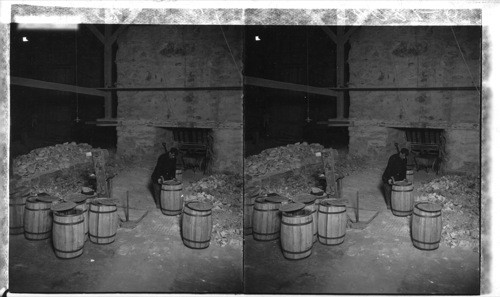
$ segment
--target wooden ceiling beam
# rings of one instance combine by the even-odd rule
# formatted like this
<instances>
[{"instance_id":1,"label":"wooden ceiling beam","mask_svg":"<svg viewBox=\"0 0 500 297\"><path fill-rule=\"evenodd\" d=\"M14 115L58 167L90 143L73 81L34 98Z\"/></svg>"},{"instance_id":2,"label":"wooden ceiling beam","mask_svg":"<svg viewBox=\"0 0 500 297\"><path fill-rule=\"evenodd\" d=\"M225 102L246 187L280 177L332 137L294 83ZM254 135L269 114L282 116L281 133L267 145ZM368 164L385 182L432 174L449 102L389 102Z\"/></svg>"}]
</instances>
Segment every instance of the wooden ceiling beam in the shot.
<instances>
[{"instance_id":1,"label":"wooden ceiling beam","mask_svg":"<svg viewBox=\"0 0 500 297\"><path fill-rule=\"evenodd\" d=\"M10 83L13 85L43 89L46 89L60 91L70 92L89 95L96 96L105 97L108 92L98 90L91 88L77 86L58 83L50 82L43 81L39 80L25 78L10 76Z\"/></svg>"}]
</instances>

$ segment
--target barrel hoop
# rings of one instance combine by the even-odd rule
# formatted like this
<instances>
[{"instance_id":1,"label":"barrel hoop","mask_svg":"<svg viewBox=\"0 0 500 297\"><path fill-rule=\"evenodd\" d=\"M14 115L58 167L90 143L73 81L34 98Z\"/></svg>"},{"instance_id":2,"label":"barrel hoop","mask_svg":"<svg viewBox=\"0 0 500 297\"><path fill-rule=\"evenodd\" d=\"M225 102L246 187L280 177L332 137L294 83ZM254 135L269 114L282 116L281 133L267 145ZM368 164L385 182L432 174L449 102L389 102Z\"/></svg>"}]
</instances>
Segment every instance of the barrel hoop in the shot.
<instances>
[{"instance_id":1,"label":"barrel hoop","mask_svg":"<svg viewBox=\"0 0 500 297\"><path fill-rule=\"evenodd\" d=\"M304 223L294 224L282 221L281 224L289 226L302 226L312 224L313 221L311 220L309 221L308 221Z\"/></svg>"},{"instance_id":2,"label":"barrel hoop","mask_svg":"<svg viewBox=\"0 0 500 297\"><path fill-rule=\"evenodd\" d=\"M25 227L23 226L19 226L15 227L9 227L9 229L20 229Z\"/></svg>"},{"instance_id":3,"label":"barrel hoop","mask_svg":"<svg viewBox=\"0 0 500 297\"><path fill-rule=\"evenodd\" d=\"M274 235L280 233L280 231L275 232L271 233L260 233L255 231L255 229L253 229L253 233L259 235Z\"/></svg>"},{"instance_id":4,"label":"barrel hoop","mask_svg":"<svg viewBox=\"0 0 500 297\"><path fill-rule=\"evenodd\" d=\"M27 204L25 203L20 204L18 203L11 203L13 204L9 203L9 206L23 205Z\"/></svg>"},{"instance_id":5,"label":"barrel hoop","mask_svg":"<svg viewBox=\"0 0 500 297\"><path fill-rule=\"evenodd\" d=\"M182 239L189 242L198 243L209 243L210 241L210 239L205 241L197 241L184 238Z\"/></svg>"},{"instance_id":6,"label":"barrel hoop","mask_svg":"<svg viewBox=\"0 0 500 297\"><path fill-rule=\"evenodd\" d=\"M412 238L412 240L418 243L425 244L436 244L440 243L440 240L439 240L435 242L428 242L420 241L416 239Z\"/></svg>"},{"instance_id":7,"label":"barrel hoop","mask_svg":"<svg viewBox=\"0 0 500 297\"><path fill-rule=\"evenodd\" d=\"M211 216L212 213L211 212L207 214L200 215L192 214L185 212L183 212L184 214L195 217L206 217ZM183 209L178 210L180 211Z\"/></svg>"},{"instance_id":8,"label":"barrel hoop","mask_svg":"<svg viewBox=\"0 0 500 297\"><path fill-rule=\"evenodd\" d=\"M413 190L414 189L410 190L398 190L392 189L393 192L412 192Z\"/></svg>"},{"instance_id":9,"label":"barrel hoop","mask_svg":"<svg viewBox=\"0 0 500 297\"><path fill-rule=\"evenodd\" d=\"M173 210L171 209L161 208L161 210L173 212L178 212L182 211L182 207L181 209L177 209Z\"/></svg>"},{"instance_id":10,"label":"barrel hoop","mask_svg":"<svg viewBox=\"0 0 500 297\"><path fill-rule=\"evenodd\" d=\"M439 215L427 216L421 215L414 212L413 211L413 215L420 217L427 218L436 218L441 216L441 213L437 214Z\"/></svg>"},{"instance_id":11,"label":"barrel hoop","mask_svg":"<svg viewBox=\"0 0 500 297\"><path fill-rule=\"evenodd\" d=\"M76 225L82 223L84 223L84 220L80 220L82 221L68 223L64 223L56 221L53 221L54 224L61 225Z\"/></svg>"},{"instance_id":12,"label":"barrel hoop","mask_svg":"<svg viewBox=\"0 0 500 297\"><path fill-rule=\"evenodd\" d=\"M319 237L323 239L337 239L344 238L345 236L345 234L341 236L335 237L331 237L323 236L318 234L318 238Z\"/></svg>"},{"instance_id":13,"label":"barrel hoop","mask_svg":"<svg viewBox=\"0 0 500 297\"><path fill-rule=\"evenodd\" d=\"M37 232L30 232L25 230L25 233L36 235L46 234L51 232L53 230L48 230L50 231L35 233Z\"/></svg>"},{"instance_id":14,"label":"barrel hoop","mask_svg":"<svg viewBox=\"0 0 500 297\"><path fill-rule=\"evenodd\" d=\"M51 209L49 208L37 209L33 209L28 207L25 207L26 210L37 211L46 211Z\"/></svg>"},{"instance_id":15,"label":"barrel hoop","mask_svg":"<svg viewBox=\"0 0 500 297\"><path fill-rule=\"evenodd\" d=\"M61 253L72 253L77 252L83 249L83 245L82 247L76 250L68 251L66 251L60 250L54 247L54 250Z\"/></svg>"},{"instance_id":16,"label":"barrel hoop","mask_svg":"<svg viewBox=\"0 0 500 297\"><path fill-rule=\"evenodd\" d=\"M95 238L104 238L102 239L109 238L113 238L116 234L115 232L115 234L108 236L99 236L91 234L90 235L89 233L90 237Z\"/></svg>"},{"instance_id":17,"label":"barrel hoop","mask_svg":"<svg viewBox=\"0 0 500 297\"><path fill-rule=\"evenodd\" d=\"M105 213L113 213L117 211L116 209L115 209L111 211L95 211L91 209L90 208L89 212L100 214Z\"/></svg>"},{"instance_id":18,"label":"barrel hoop","mask_svg":"<svg viewBox=\"0 0 500 297\"><path fill-rule=\"evenodd\" d=\"M268 209L266 210L254 208L254 211L266 212L273 211L273 212L275 211L279 211L279 209Z\"/></svg>"},{"instance_id":19,"label":"barrel hoop","mask_svg":"<svg viewBox=\"0 0 500 297\"><path fill-rule=\"evenodd\" d=\"M182 191L182 189L168 190L164 190L162 187L161 191L169 192L173 192Z\"/></svg>"},{"instance_id":20,"label":"barrel hoop","mask_svg":"<svg viewBox=\"0 0 500 297\"><path fill-rule=\"evenodd\" d=\"M284 252L292 254L300 254L305 253L309 251L314 247L312 245L311 247L303 251L299 251L295 252L296 251L290 251L283 249L282 248L283 252Z\"/></svg>"},{"instance_id":21,"label":"barrel hoop","mask_svg":"<svg viewBox=\"0 0 500 297\"><path fill-rule=\"evenodd\" d=\"M344 213L347 211L345 210L338 212L325 212L320 210L317 212L325 214L337 214Z\"/></svg>"}]
</instances>

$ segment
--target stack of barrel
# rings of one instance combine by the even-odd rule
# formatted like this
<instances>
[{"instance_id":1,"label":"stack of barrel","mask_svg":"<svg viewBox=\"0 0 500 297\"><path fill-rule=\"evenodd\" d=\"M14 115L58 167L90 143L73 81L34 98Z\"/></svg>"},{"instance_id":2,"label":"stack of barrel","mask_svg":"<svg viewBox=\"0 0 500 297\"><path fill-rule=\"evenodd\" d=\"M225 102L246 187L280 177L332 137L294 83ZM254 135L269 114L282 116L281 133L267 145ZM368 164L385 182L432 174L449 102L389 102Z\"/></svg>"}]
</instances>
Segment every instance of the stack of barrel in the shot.
<instances>
[{"instance_id":1,"label":"stack of barrel","mask_svg":"<svg viewBox=\"0 0 500 297\"><path fill-rule=\"evenodd\" d=\"M395 182L392 186L391 199L391 207L393 215L402 217L411 216L411 238L414 246L419 249L424 250L434 250L438 248L440 243L442 228L442 218L441 213L442 205L428 202L422 202L415 204L413 194L413 173L412 166L408 166L406 173L407 178L406 181Z\"/></svg>"},{"instance_id":2,"label":"stack of barrel","mask_svg":"<svg viewBox=\"0 0 500 297\"><path fill-rule=\"evenodd\" d=\"M270 241L280 239L282 252L285 258L292 260L304 259L311 255L314 243L318 241L322 244L329 245L337 245L343 243L346 232L347 219L345 203L335 199L323 199L311 194L303 194L295 196L290 200L274 193L260 194L252 188L245 191L245 235L252 234L255 241ZM249 209L253 203L252 213ZM251 220L248 219L251 214Z\"/></svg>"},{"instance_id":3,"label":"stack of barrel","mask_svg":"<svg viewBox=\"0 0 500 297\"><path fill-rule=\"evenodd\" d=\"M176 173L176 179L163 181L161 185L160 205L161 211L165 216L173 216L182 215L181 220L181 235L183 243L188 247L194 249L202 249L207 248L210 244L213 224L212 223L212 204L198 201L194 201L185 203L182 191L182 169L177 168Z\"/></svg>"},{"instance_id":4,"label":"stack of barrel","mask_svg":"<svg viewBox=\"0 0 500 297\"><path fill-rule=\"evenodd\" d=\"M23 234L27 240L44 240L52 238L52 244L55 254L58 258L67 259L75 258L83 254L84 243L90 236L90 241L97 244L108 244L113 242L116 234L118 223L117 208L114 200L106 198L89 199L91 196L80 194L72 194L62 199L43 193L31 194L29 188L23 187L13 187L10 194L9 212L10 224L10 235Z\"/></svg>"}]
</instances>

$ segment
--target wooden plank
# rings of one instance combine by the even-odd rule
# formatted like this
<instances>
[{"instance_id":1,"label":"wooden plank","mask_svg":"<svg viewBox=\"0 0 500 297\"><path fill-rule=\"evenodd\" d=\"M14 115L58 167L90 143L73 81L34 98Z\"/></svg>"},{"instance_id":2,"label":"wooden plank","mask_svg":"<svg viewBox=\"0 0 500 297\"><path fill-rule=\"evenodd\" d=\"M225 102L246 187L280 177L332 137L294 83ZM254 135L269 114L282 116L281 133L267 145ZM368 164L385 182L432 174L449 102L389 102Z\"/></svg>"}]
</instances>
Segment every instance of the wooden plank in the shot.
<instances>
[{"instance_id":1,"label":"wooden plank","mask_svg":"<svg viewBox=\"0 0 500 297\"><path fill-rule=\"evenodd\" d=\"M243 90L243 86L216 86L212 87L211 86L207 87L125 87L97 88L98 90L109 91L220 91L218 90L225 91Z\"/></svg>"},{"instance_id":2,"label":"wooden plank","mask_svg":"<svg viewBox=\"0 0 500 297\"><path fill-rule=\"evenodd\" d=\"M112 43L108 42L111 37L111 29L110 25L105 25L105 33L104 37L105 41L104 46L104 86L107 88L112 86L112 65L113 61L112 56ZM105 118L112 118L112 93L108 92L105 97L104 112Z\"/></svg>"},{"instance_id":3,"label":"wooden plank","mask_svg":"<svg viewBox=\"0 0 500 297\"><path fill-rule=\"evenodd\" d=\"M244 76L244 84L249 85L286 90L302 92L306 92L312 94L316 94L328 96L337 96L341 94L336 91L332 91L324 88L310 86L285 82L271 80L267 79L252 77Z\"/></svg>"},{"instance_id":4,"label":"wooden plank","mask_svg":"<svg viewBox=\"0 0 500 297\"><path fill-rule=\"evenodd\" d=\"M346 43L350 37L353 33L358 27L351 27L346 33L343 39L343 43Z\"/></svg>"},{"instance_id":5,"label":"wooden plank","mask_svg":"<svg viewBox=\"0 0 500 297\"><path fill-rule=\"evenodd\" d=\"M344 77L344 62L345 57L344 48L344 42L339 42L341 43L337 43L337 62L336 60L337 68L337 88L344 87L345 82ZM344 92L342 95L337 97L337 119L344 119ZM344 35L344 26L337 26L337 38L343 41Z\"/></svg>"},{"instance_id":6,"label":"wooden plank","mask_svg":"<svg viewBox=\"0 0 500 297\"><path fill-rule=\"evenodd\" d=\"M95 26L91 24L87 24L86 26L103 44L105 43L105 39L103 35Z\"/></svg>"},{"instance_id":7,"label":"wooden plank","mask_svg":"<svg viewBox=\"0 0 500 297\"><path fill-rule=\"evenodd\" d=\"M99 197L109 197L109 191L105 166L106 165L105 156L102 150L97 150L92 152L93 164L96 177L96 191Z\"/></svg>"},{"instance_id":8,"label":"wooden plank","mask_svg":"<svg viewBox=\"0 0 500 297\"><path fill-rule=\"evenodd\" d=\"M53 90L60 91L70 92L89 95L102 97L106 96L106 92L101 91L91 88L81 87L77 86L58 83L50 82L43 81L39 80L25 78L10 76L10 83L13 85L36 88Z\"/></svg>"},{"instance_id":9,"label":"wooden plank","mask_svg":"<svg viewBox=\"0 0 500 297\"><path fill-rule=\"evenodd\" d=\"M111 46L114 42L115 42L117 38L127 27L126 25L121 25L111 36L108 41L107 39L106 42L109 42Z\"/></svg>"},{"instance_id":10,"label":"wooden plank","mask_svg":"<svg viewBox=\"0 0 500 297\"><path fill-rule=\"evenodd\" d=\"M339 44L339 40L335 34L330 28L326 27L321 27L321 28L330 38L333 41L337 44ZM342 42L341 42L342 44L344 43Z\"/></svg>"},{"instance_id":11,"label":"wooden plank","mask_svg":"<svg viewBox=\"0 0 500 297\"><path fill-rule=\"evenodd\" d=\"M332 195L336 193L336 186L335 163L335 159L337 156L337 151L333 149L326 149L321 152L321 155L323 163L323 167L325 172L326 188L325 192L330 195Z\"/></svg>"}]
</instances>

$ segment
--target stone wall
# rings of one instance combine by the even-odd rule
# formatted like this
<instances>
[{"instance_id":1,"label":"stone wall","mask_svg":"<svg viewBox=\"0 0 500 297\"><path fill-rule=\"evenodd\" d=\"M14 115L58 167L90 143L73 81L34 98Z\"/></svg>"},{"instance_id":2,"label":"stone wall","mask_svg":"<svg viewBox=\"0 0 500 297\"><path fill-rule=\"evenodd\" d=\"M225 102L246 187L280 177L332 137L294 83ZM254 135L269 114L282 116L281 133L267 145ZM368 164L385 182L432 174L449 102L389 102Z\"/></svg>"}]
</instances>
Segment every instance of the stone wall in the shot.
<instances>
[{"instance_id":1,"label":"stone wall","mask_svg":"<svg viewBox=\"0 0 500 297\"><path fill-rule=\"evenodd\" d=\"M116 61L117 67L117 87L162 87L185 88L210 87L242 87L242 28L234 26L149 26L131 26L119 37ZM182 91L118 91L118 117L121 124L117 129L118 139L117 150L120 155L146 158L155 157L163 151L162 142L173 142L171 132L164 128L182 127L203 128L210 128L214 130L215 171L233 170L241 168L243 152L243 136L242 127L243 117L242 90L186 90Z\"/></svg>"},{"instance_id":2,"label":"stone wall","mask_svg":"<svg viewBox=\"0 0 500 297\"><path fill-rule=\"evenodd\" d=\"M454 27L452 32L451 27L364 27L356 29L350 40L351 46L348 60L350 72L349 87L448 87L481 86L481 29L477 27ZM427 91L396 91L350 92L350 117L355 125L349 129L350 137L350 152L361 155L368 155L384 158L394 152L393 142L401 141L401 134L391 132L390 127L403 129L412 127L444 129L447 137L447 158L444 165L445 169L456 170L479 161L479 147L480 99L478 90L450 91Z\"/></svg>"}]
</instances>

